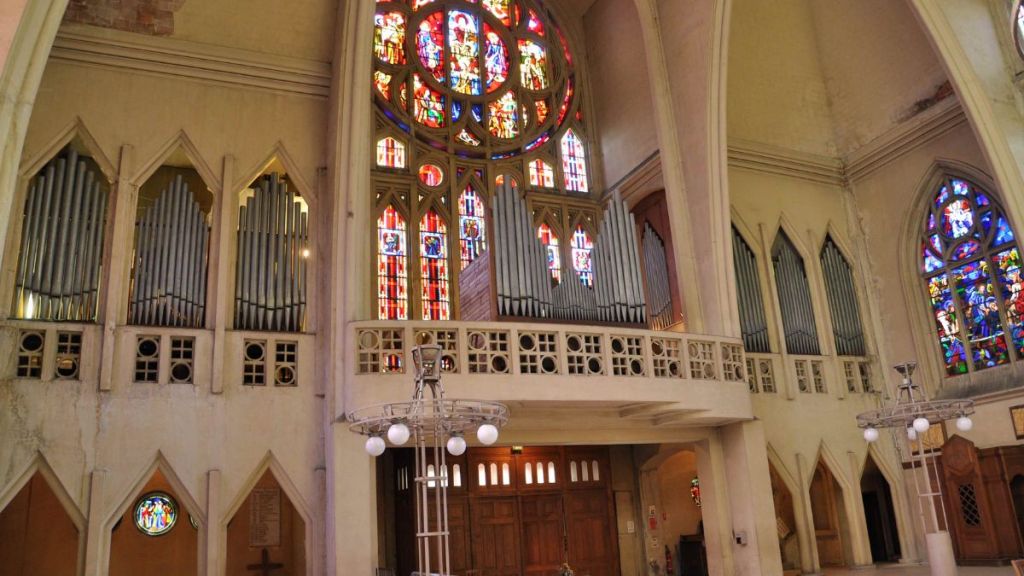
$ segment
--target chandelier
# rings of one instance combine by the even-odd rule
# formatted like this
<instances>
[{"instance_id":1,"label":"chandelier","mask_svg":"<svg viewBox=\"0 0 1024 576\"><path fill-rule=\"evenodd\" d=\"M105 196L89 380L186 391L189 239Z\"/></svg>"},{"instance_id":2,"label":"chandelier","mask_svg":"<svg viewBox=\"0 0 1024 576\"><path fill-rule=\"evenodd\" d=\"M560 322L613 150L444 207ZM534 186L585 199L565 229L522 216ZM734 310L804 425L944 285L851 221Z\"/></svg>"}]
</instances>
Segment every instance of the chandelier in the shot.
<instances>
[{"instance_id":1,"label":"chandelier","mask_svg":"<svg viewBox=\"0 0 1024 576\"><path fill-rule=\"evenodd\" d=\"M974 427L970 415L974 413L974 401L969 399L929 400L924 389L913 382L912 376L917 366L915 362L907 362L893 367L901 376L896 399L892 405L859 414L856 418L866 441L870 443L879 439L879 429L903 430L911 444L910 460L913 465L913 475L927 548L931 574L936 576L956 574L956 565L949 533L939 527L949 525L942 494L942 480L939 476L939 468L934 459L938 452L938 446L928 446L926 434L932 425L955 419L957 429L965 433ZM934 530L929 530L928 521L929 517ZM901 444L896 442L898 452ZM939 524L940 512L942 520Z\"/></svg>"},{"instance_id":2,"label":"chandelier","mask_svg":"<svg viewBox=\"0 0 1024 576\"><path fill-rule=\"evenodd\" d=\"M357 409L345 414L351 431L367 436L365 447L368 454L375 457L384 453L387 445L384 438L394 446L405 446L411 438L415 453L415 470L417 565L419 574L446 576L451 574L447 504L448 470L445 447L452 456L461 456L466 450L465 434L475 429L480 444L491 445L498 440L499 429L508 421L508 408L502 403L479 400L447 399L440 377L442 348L438 345L419 345L412 349L415 372L415 386L412 401L390 403Z\"/></svg>"}]
</instances>

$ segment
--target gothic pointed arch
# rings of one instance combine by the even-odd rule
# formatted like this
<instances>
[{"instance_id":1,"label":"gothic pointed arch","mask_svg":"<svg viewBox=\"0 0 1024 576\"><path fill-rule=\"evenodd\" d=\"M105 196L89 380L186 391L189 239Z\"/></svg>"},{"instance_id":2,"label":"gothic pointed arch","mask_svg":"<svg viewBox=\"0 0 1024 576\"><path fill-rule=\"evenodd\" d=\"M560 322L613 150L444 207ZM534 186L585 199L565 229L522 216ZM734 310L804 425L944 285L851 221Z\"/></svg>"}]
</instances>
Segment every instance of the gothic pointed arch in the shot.
<instances>
[{"instance_id":1,"label":"gothic pointed arch","mask_svg":"<svg viewBox=\"0 0 1024 576\"><path fill-rule=\"evenodd\" d=\"M1014 229L998 196L988 183L957 166L938 163L922 190L916 221L909 225L917 229L907 237L915 252L913 260L920 290L929 313L933 345L940 353L944 373L948 376L967 374L1019 361L1024 355L1024 273Z\"/></svg>"}]
</instances>

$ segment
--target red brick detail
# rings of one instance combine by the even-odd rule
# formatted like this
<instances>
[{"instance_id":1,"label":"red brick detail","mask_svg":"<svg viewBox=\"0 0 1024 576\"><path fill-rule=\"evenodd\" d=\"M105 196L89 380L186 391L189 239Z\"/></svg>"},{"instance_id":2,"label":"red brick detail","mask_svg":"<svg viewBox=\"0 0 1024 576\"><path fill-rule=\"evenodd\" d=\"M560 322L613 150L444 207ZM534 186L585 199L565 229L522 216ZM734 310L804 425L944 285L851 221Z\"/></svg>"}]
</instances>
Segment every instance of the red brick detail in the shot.
<instances>
[{"instance_id":1,"label":"red brick detail","mask_svg":"<svg viewBox=\"0 0 1024 576\"><path fill-rule=\"evenodd\" d=\"M64 16L64 22L85 24L125 31L157 36L171 36L174 31L174 12L182 7L186 0L70 0Z\"/></svg>"}]
</instances>

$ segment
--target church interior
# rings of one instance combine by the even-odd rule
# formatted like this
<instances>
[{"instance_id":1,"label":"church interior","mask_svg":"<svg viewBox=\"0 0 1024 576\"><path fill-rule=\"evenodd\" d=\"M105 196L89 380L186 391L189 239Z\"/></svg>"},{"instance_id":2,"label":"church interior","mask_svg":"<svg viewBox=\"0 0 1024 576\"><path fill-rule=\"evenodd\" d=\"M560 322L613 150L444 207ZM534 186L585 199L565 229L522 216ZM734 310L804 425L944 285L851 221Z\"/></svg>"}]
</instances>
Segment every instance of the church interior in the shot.
<instances>
[{"instance_id":1,"label":"church interior","mask_svg":"<svg viewBox=\"0 0 1024 576\"><path fill-rule=\"evenodd\" d=\"M698 576L824 574L1009 574L1024 555L1024 385L1024 270L1015 232L1024 228L1024 9L1018 0L310 0L5 0L0 18L0 576L125 576L149 573L207 576ZM453 417L473 413L473 429L435 428L431 453L413 408L441 389ZM387 426L370 427L364 411L382 406ZM907 402L941 416L906 417Z\"/></svg>"}]
</instances>

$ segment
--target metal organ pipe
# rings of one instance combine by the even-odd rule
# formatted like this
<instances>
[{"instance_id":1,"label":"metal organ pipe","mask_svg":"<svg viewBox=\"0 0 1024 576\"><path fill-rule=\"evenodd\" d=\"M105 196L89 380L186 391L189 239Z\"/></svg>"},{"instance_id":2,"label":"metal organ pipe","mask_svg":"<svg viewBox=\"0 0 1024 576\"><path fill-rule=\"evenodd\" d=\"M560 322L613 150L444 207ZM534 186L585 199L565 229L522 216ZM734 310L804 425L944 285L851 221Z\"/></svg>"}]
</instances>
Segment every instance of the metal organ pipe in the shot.
<instances>
[{"instance_id":1,"label":"metal organ pipe","mask_svg":"<svg viewBox=\"0 0 1024 576\"><path fill-rule=\"evenodd\" d=\"M672 324L672 304L670 284L668 278L668 266L665 246L661 238L649 223L645 223L642 243L648 304L650 308L651 316L650 320L651 328L658 330L666 328Z\"/></svg>"},{"instance_id":2,"label":"metal organ pipe","mask_svg":"<svg viewBox=\"0 0 1024 576\"><path fill-rule=\"evenodd\" d=\"M94 168L74 150L68 149L43 168L30 182L24 208L19 260L15 278L14 316L18 318L73 321L94 321L96 314L107 194L106 183Z\"/></svg>"},{"instance_id":3,"label":"metal organ pipe","mask_svg":"<svg viewBox=\"0 0 1024 576\"><path fill-rule=\"evenodd\" d=\"M184 178L178 174L170 184L145 211L136 223L136 241L132 283L129 301L129 319L131 324L198 328L204 326L208 247L210 230L206 214L195 200Z\"/></svg>"},{"instance_id":4,"label":"metal organ pipe","mask_svg":"<svg viewBox=\"0 0 1024 576\"><path fill-rule=\"evenodd\" d=\"M309 252L308 216L303 210L303 203L276 172L261 178L253 189L253 193L239 209L239 220L237 234L237 249L235 303L235 327L239 329L294 332L303 330L306 308L306 288L307 256Z\"/></svg>"}]
</instances>

